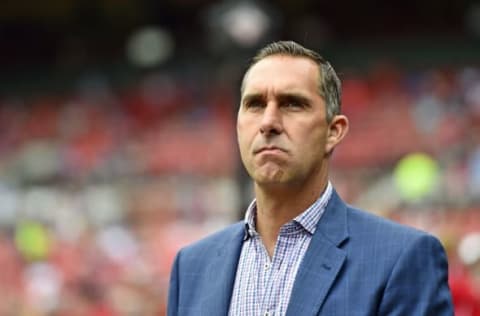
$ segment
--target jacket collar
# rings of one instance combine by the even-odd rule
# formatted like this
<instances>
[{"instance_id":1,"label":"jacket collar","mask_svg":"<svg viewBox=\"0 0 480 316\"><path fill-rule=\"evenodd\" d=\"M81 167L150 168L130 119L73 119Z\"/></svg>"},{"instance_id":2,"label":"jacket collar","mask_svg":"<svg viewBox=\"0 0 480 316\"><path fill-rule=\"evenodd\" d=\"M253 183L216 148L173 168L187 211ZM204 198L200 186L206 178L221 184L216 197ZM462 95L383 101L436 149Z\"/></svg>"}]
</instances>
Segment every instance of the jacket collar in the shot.
<instances>
[{"instance_id":1,"label":"jacket collar","mask_svg":"<svg viewBox=\"0 0 480 316\"><path fill-rule=\"evenodd\" d=\"M286 316L304 315L309 316L317 315L326 297L345 261L346 255L344 250L339 247L348 239L348 231L346 206L334 190L324 213L319 221L309 246L297 273ZM245 222L241 221L233 226L224 242L219 243L214 253L208 279L213 281L209 298L204 303L202 307L206 314L213 316L223 316L228 314L235 278L238 263L243 242L245 238Z\"/></svg>"},{"instance_id":2,"label":"jacket collar","mask_svg":"<svg viewBox=\"0 0 480 316\"><path fill-rule=\"evenodd\" d=\"M347 207L335 191L334 191L323 216L319 221L318 226L297 273L287 312L287 316L303 315L308 316L317 315L346 259L346 252L339 247L348 239Z\"/></svg>"},{"instance_id":3,"label":"jacket collar","mask_svg":"<svg viewBox=\"0 0 480 316\"><path fill-rule=\"evenodd\" d=\"M240 222L231 227L227 237L223 239L223 242L219 243L213 251L212 261L210 266L207 271L208 275L207 280L211 280L211 285L208 297L202 305L202 315L217 316L223 316L228 315L229 308L238 262L245 234L245 229L244 222Z\"/></svg>"}]
</instances>

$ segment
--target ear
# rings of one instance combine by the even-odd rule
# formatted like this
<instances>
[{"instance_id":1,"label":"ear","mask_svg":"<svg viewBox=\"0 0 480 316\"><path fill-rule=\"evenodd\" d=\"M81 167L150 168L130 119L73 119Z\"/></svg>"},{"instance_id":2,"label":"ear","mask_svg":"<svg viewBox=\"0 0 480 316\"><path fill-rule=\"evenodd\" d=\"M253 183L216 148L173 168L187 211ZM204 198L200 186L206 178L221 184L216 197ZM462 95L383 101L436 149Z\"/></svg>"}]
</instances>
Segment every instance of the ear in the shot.
<instances>
[{"instance_id":1,"label":"ear","mask_svg":"<svg viewBox=\"0 0 480 316\"><path fill-rule=\"evenodd\" d=\"M344 115L337 115L333 117L333 118L328 127L327 134L327 140L325 146L325 151L327 155L331 154L336 146L341 142L348 132L349 128L349 123L348 118Z\"/></svg>"}]
</instances>

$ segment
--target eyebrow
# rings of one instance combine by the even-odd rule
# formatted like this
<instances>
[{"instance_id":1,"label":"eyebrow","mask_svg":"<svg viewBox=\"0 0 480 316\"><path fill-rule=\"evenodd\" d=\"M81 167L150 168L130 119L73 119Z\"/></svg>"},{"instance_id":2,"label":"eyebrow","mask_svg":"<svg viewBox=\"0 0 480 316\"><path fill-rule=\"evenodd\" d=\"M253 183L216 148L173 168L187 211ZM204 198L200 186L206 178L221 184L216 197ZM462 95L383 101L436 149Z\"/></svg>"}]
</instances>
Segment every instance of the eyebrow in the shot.
<instances>
[{"instance_id":1,"label":"eyebrow","mask_svg":"<svg viewBox=\"0 0 480 316\"><path fill-rule=\"evenodd\" d=\"M243 104L249 103L253 101L263 100L264 99L264 95L260 93L255 93L251 94L247 94L246 96L242 97L241 102Z\"/></svg>"},{"instance_id":2,"label":"eyebrow","mask_svg":"<svg viewBox=\"0 0 480 316\"><path fill-rule=\"evenodd\" d=\"M278 99L281 101L286 101L293 100L298 101L303 104L310 104L311 102L310 98L300 93L281 93L280 95L279 93Z\"/></svg>"},{"instance_id":3,"label":"eyebrow","mask_svg":"<svg viewBox=\"0 0 480 316\"><path fill-rule=\"evenodd\" d=\"M301 93L293 92L282 92L284 93L280 93L277 95L277 99L283 100L287 100L294 99L302 101L308 103L310 102L310 98ZM243 97L242 98L242 102L261 100L265 98L265 95L262 93L250 93L252 94L248 94Z\"/></svg>"},{"instance_id":4,"label":"eyebrow","mask_svg":"<svg viewBox=\"0 0 480 316\"><path fill-rule=\"evenodd\" d=\"M296 100L302 102L300 103L310 104L311 102L310 98L300 93L292 92L287 92L285 93L281 93L277 95L277 99L281 101ZM264 100L265 96L261 93L251 93L253 94L248 94L242 98L242 104L248 103L253 101Z\"/></svg>"}]
</instances>

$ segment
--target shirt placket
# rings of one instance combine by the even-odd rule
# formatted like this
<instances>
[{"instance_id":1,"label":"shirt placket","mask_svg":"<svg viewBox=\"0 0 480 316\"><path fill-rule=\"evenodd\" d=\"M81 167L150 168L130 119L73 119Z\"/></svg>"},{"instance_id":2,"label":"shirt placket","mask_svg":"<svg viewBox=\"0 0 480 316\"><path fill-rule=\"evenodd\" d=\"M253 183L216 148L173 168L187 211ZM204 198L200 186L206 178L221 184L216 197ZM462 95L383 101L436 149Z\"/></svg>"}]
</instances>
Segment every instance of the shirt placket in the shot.
<instances>
[{"instance_id":1,"label":"shirt placket","mask_svg":"<svg viewBox=\"0 0 480 316\"><path fill-rule=\"evenodd\" d=\"M260 296L259 294L260 303L259 305L262 316L267 315L273 315L268 313L268 301L269 293L271 289L271 261L264 245L259 237L257 245L257 253L260 259L256 261L258 264L257 269L259 277L259 282Z\"/></svg>"},{"instance_id":2,"label":"shirt placket","mask_svg":"<svg viewBox=\"0 0 480 316\"><path fill-rule=\"evenodd\" d=\"M263 316L269 316L276 315L276 311L278 310L278 305L282 290L282 286L278 283L281 281L280 276L283 272L281 271L283 262L285 258L287 252L286 248L288 244L287 240L288 236L284 235L281 230L278 238L274 252L271 262L267 254L268 264L268 268L265 264L266 275L268 276L268 283L267 291L265 297L264 311Z\"/></svg>"}]
</instances>

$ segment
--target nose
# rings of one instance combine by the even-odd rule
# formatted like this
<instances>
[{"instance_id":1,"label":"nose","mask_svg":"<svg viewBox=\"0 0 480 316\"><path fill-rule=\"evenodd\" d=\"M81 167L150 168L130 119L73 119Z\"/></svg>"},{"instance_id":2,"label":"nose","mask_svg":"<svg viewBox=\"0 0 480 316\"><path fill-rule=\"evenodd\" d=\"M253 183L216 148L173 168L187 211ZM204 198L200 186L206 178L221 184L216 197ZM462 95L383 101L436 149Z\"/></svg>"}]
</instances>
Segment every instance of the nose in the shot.
<instances>
[{"instance_id":1,"label":"nose","mask_svg":"<svg viewBox=\"0 0 480 316\"><path fill-rule=\"evenodd\" d=\"M265 108L262 115L260 128L260 132L266 136L273 135L281 134L283 131L283 125L281 112L279 108L275 102L269 102Z\"/></svg>"}]
</instances>

